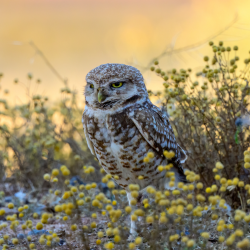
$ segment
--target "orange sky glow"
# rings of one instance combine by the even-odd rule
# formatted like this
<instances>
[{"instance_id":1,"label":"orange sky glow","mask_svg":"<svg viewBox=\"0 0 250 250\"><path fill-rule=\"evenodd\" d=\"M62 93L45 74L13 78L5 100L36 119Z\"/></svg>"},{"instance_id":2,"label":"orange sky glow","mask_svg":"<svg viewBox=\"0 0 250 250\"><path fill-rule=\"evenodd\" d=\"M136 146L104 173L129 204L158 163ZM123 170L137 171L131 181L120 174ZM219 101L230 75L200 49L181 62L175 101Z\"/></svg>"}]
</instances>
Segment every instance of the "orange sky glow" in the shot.
<instances>
[{"instance_id":1,"label":"orange sky glow","mask_svg":"<svg viewBox=\"0 0 250 250\"><path fill-rule=\"evenodd\" d=\"M25 99L25 90L22 86L13 84L13 80L17 78L22 82L27 82L27 73L31 72L35 79L39 78L43 81L35 93L46 94L53 101L60 99L60 89L63 85L48 67L42 59L29 44L30 40L35 43L61 75L69 80L69 85L81 94L85 81L85 76L89 70L103 63L123 63L135 66L142 71L148 87L153 90L162 90L162 80L158 78L151 72L144 69L153 58L160 54L169 46L176 49L199 42L215 34L238 16L238 21L213 41L223 40L228 46L239 45L239 56L242 58L246 57L250 48L250 2L246 0L150 0L93 0L89 1L71 0L2 0L0 11L0 70L4 75L0 83L1 88L0 97L3 98L3 90L8 89L10 101L19 104ZM162 69L181 68L197 68L203 65L203 56L210 53L209 46L205 45L195 49L170 56L163 57L160 61ZM82 103L84 98L80 96Z\"/></svg>"}]
</instances>

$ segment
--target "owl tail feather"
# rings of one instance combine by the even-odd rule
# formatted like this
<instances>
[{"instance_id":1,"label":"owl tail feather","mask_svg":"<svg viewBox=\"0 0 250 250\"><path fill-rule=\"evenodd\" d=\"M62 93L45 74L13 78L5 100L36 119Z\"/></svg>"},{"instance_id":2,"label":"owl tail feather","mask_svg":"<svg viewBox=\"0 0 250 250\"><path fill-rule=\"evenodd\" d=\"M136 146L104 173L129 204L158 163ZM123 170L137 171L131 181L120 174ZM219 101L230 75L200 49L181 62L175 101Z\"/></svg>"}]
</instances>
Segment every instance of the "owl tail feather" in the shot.
<instances>
[{"instance_id":1,"label":"owl tail feather","mask_svg":"<svg viewBox=\"0 0 250 250\"><path fill-rule=\"evenodd\" d=\"M186 175L185 174L182 166L180 162L173 162L172 165L173 163L174 167L177 171L177 181L185 183L189 183L188 182L186 178Z\"/></svg>"}]
</instances>

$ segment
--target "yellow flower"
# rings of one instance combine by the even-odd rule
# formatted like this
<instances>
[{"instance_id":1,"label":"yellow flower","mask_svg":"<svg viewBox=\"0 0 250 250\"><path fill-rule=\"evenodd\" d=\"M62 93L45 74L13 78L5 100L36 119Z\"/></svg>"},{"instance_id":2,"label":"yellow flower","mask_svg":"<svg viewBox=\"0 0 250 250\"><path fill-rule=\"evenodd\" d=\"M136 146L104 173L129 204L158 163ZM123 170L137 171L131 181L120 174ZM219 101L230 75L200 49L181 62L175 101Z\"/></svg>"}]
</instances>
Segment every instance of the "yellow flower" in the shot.
<instances>
[{"instance_id":1,"label":"yellow flower","mask_svg":"<svg viewBox=\"0 0 250 250\"><path fill-rule=\"evenodd\" d=\"M32 243L30 244L29 245L30 250L31 249L35 249L35 245L36 244Z\"/></svg>"},{"instance_id":2,"label":"yellow flower","mask_svg":"<svg viewBox=\"0 0 250 250\"><path fill-rule=\"evenodd\" d=\"M226 245L231 246L234 242L235 241L234 237L232 237L230 236L226 241Z\"/></svg>"},{"instance_id":3,"label":"yellow flower","mask_svg":"<svg viewBox=\"0 0 250 250\"><path fill-rule=\"evenodd\" d=\"M92 222L90 226L92 227L90 228L96 228L96 226L97 226L95 222Z\"/></svg>"},{"instance_id":4,"label":"yellow flower","mask_svg":"<svg viewBox=\"0 0 250 250\"><path fill-rule=\"evenodd\" d=\"M139 192L137 191L133 191L132 190L131 195L133 198L137 198L139 196Z\"/></svg>"},{"instance_id":5,"label":"yellow flower","mask_svg":"<svg viewBox=\"0 0 250 250\"><path fill-rule=\"evenodd\" d=\"M193 205L192 204L188 204L186 208L189 212L190 211L193 209Z\"/></svg>"},{"instance_id":6,"label":"yellow flower","mask_svg":"<svg viewBox=\"0 0 250 250\"><path fill-rule=\"evenodd\" d=\"M78 191L77 187L71 187L71 192L73 192L73 193Z\"/></svg>"},{"instance_id":7,"label":"yellow flower","mask_svg":"<svg viewBox=\"0 0 250 250\"><path fill-rule=\"evenodd\" d=\"M244 187L244 181L239 181L238 186L240 187Z\"/></svg>"},{"instance_id":8,"label":"yellow flower","mask_svg":"<svg viewBox=\"0 0 250 250\"><path fill-rule=\"evenodd\" d=\"M136 221L137 219L137 215L133 214L132 216L131 214L131 219L132 221Z\"/></svg>"},{"instance_id":9,"label":"yellow flower","mask_svg":"<svg viewBox=\"0 0 250 250\"><path fill-rule=\"evenodd\" d=\"M77 205L80 206L84 205L84 200L80 199L81 200L77 200Z\"/></svg>"},{"instance_id":10,"label":"yellow flower","mask_svg":"<svg viewBox=\"0 0 250 250\"><path fill-rule=\"evenodd\" d=\"M147 155L147 157L152 158L154 158L154 153L152 152L148 152Z\"/></svg>"},{"instance_id":11,"label":"yellow flower","mask_svg":"<svg viewBox=\"0 0 250 250\"><path fill-rule=\"evenodd\" d=\"M166 149L163 153L166 158L168 159L172 159L175 155L176 154L172 151L168 151Z\"/></svg>"},{"instance_id":12,"label":"yellow flower","mask_svg":"<svg viewBox=\"0 0 250 250\"><path fill-rule=\"evenodd\" d=\"M13 244L16 245L19 243L18 239L17 238L13 238L12 241Z\"/></svg>"},{"instance_id":13,"label":"yellow flower","mask_svg":"<svg viewBox=\"0 0 250 250\"><path fill-rule=\"evenodd\" d=\"M81 192L78 194L79 198L83 198L84 197L84 193L82 192Z\"/></svg>"},{"instance_id":14,"label":"yellow flower","mask_svg":"<svg viewBox=\"0 0 250 250\"><path fill-rule=\"evenodd\" d=\"M52 179L53 184L54 183L57 183L58 181L58 177L57 179L56 177Z\"/></svg>"},{"instance_id":15,"label":"yellow flower","mask_svg":"<svg viewBox=\"0 0 250 250\"><path fill-rule=\"evenodd\" d=\"M43 224L40 222L38 222L36 226L37 231L38 230L42 230L43 228Z\"/></svg>"},{"instance_id":16,"label":"yellow flower","mask_svg":"<svg viewBox=\"0 0 250 250\"><path fill-rule=\"evenodd\" d=\"M137 237L135 240L135 244L138 245L140 245L142 242L142 238L141 237Z\"/></svg>"},{"instance_id":17,"label":"yellow flower","mask_svg":"<svg viewBox=\"0 0 250 250\"><path fill-rule=\"evenodd\" d=\"M159 218L159 222L160 224L164 224L168 222L168 220L166 216L162 216Z\"/></svg>"},{"instance_id":18,"label":"yellow flower","mask_svg":"<svg viewBox=\"0 0 250 250\"><path fill-rule=\"evenodd\" d=\"M113 181L109 181L107 185L109 187L107 188L113 189L111 188L115 188L115 183Z\"/></svg>"},{"instance_id":19,"label":"yellow flower","mask_svg":"<svg viewBox=\"0 0 250 250\"><path fill-rule=\"evenodd\" d=\"M218 239L220 243L224 242L225 238L223 236L219 236L219 239Z\"/></svg>"},{"instance_id":20,"label":"yellow flower","mask_svg":"<svg viewBox=\"0 0 250 250\"><path fill-rule=\"evenodd\" d=\"M241 237L245 234L244 233L242 230L238 229L236 230L235 231L235 235L239 237Z\"/></svg>"},{"instance_id":21,"label":"yellow flower","mask_svg":"<svg viewBox=\"0 0 250 250\"><path fill-rule=\"evenodd\" d=\"M215 175L215 180L220 180L221 176L220 178L220 175L216 174L218 175Z\"/></svg>"},{"instance_id":22,"label":"yellow flower","mask_svg":"<svg viewBox=\"0 0 250 250\"><path fill-rule=\"evenodd\" d=\"M174 187L175 186L175 182L174 181L170 181L169 183L169 187Z\"/></svg>"},{"instance_id":23,"label":"yellow flower","mask_svg":"<svg viewBox=\"0 0 250 250\"><path fill-rule=\"evenodd\" d=\"M107 243L103 246L107 249L113 249L114 247L114 243L113 242L109 242Z\"/></svg>"},{"instance_id":24,"label":"yellow flower","mask_svg":"<svg viewBox=\"0 0 250 250\"><path fill-rule=\"evenodd\" d=\"M97 239L96 242L97 245L100 245L101 244L101 240L99 239Z\"/></svg>"},{"instance_id":25,"label":"yellow flower","mask_svg":"<svg viewBox=\"0 0 250 250\"><path fill-rule=\"evenodd\" d=\"M93 188L96 188L97 186L97 184L95 182L91 184L92 189Z\"/></svg>"},{"instance_id":26,"label":"yellow flower","mask_svg":"<svg viewBox=\"0 0 250 250\"><path fill-rule=\"evenodd\" d=\"M64 216L63 219L63 221L67 221L68 220L68 216Z\"/></svg>"},{"instance_id":27,"label":"yellow flower","mask_svg":"<svg viewBox=\"0 0 250 250\"><path fill-rule=\"evenodd\" d=\"M206 200L204 196L200 194L199 193L196 197L197 200L201 202L204 202Z\"/></svg>"},{"instance_id":28,"label":"yellow flower","mask_svg":"<svg viewBox=\"0 0 250 250\"><path fill-rule=\"evenodd\" d=\"M23 207L19 207L18 210L20 212L21 212L25 209Z\"/></svg>"},{"instance_id":29,"label":"yellow flower","mask_svg":"<svg viewBox=\"0 0 250 250\"><path fill-rule=\"evenodd\" d=\"M130 242L132 243L129 243L129 249L135 249L135 247L136 247L134 243Z\"/></svg>"},{"instance_id":30,"label":"yellow flower","mask_svg":"<svg viewBox=\"0 0 250 250\"><path fill-rule=\"evenodd\" d=\"M50 175L48 174L44 174L44 177L43 175L44 180L49 181L50 179Z\"/></svg>"},{"instance_id":31,"label":"yellow flower","mask_svg":"<svg viewBox=\"0 0 250 250\"><path fill-rule=\"evenodd\" d=\"M68 199L71 195L69 191L66 191L63 195L62 199L63 198L64 199Z\"/></svg>"},{"instance_id":32,"label":"yellow flower","mask_svg":"<svg viewBox=\"0 0 250 250\"><path fill-rule=\"evenodd\" d=\"M250 155L247 154L246 156L245 154L244 161L249 163L250 161Z\"/></svg>"},{"instance_id":33,"label":"yellow flower","mask_svg":"<svg viewBox=\"0 0 250 250\"><path fill-rule=\"evenodd\" d=\"M59 170L57 169L53 169L52 172L52 176L58 176L59 174Z\"/></svg>"},{"instance_id":34,"label":"yellow flower","mask_svg":"<svg viewBox=\"0 0 250 250\"><path fill-rule=\"evenodd\" d=\"M222 163L221 162L217 162L216 164L216 168L219 169L223 169L224 167Z\"/></svg>"},{"instance_id":35,"label":"yellow flower","mask_svg":"<svg viewBox=\"0 0 250 250\"><path fill-rule=\"evenodd\" d=\"M144 212L142 209L137 209L134 213L136 214L134 215L140 216L144 216L145 213Z\"/></svg>"},{"instance_id":36,"label":"yellow flower","mask_svg":"<svg viewBox=\"0 0 250 250\"><path fill-rule=\"evenodd\" d=\"M219 225L218 227L217 225L217 230L218 232L222 232L224 230L224 226L223 225Z\"/></svg>"},{"instance_id":37,"label":"yellow flower","mask_svg":"<svg viewBox=\"0 0 250 250\"><path fill-rule=\"evenodd\" d=\"M66 169L68 168L64 165L63 164L60 168L61 172L62 171Z\"/></svg>"},{"instance_id":38,"label":"yellow flower","mask_svg":"<svg viewBox=\"0 0 250 250\"><path fill-rule=\"evenodd\" d=\"M203 183L199 182L198 184L197 182L197 186L196 184L197 189L202 189L203 187Z\"/></svg>"},{"instance_id":39,"label":"yellow flower","mask_svg":"<svg viewBox=\"0 0 250 250\"><path fill-rule=\"evenodd\" d=\"M115 235L114 238L114 242L116 243L120 242L121 238L119 235Z\"/></svg>"},{"instance_id":40,"label":"yellow flower","mask_svg":"<svg viewBox=\"0 0 250 250\"><path fill-rule=\"evenodd\" d=\"M39 239L39 243L42 245L43 245L47 242L46 241L44 237L40 237Z\"/></svg>"},{"instance_id":41,"label":"yellow flower","mask_svg":"<svg viewBox=\"0 0 250 250\"><path fill-rule=\"evenodd\" d=\"M188 248L189 247L193 247L195 243L195 241L193 240L188 240L186 244Z\"/></svg>"},{"instance_id":42,"label":"yellow flower","mask_svg":"<svg viewBox=\"0 0 250 250\"><path fill-rule=\"evenodd\" d=\"M105 234L101 231L100 231L97 233L98 237L98 238L102 238L104 235Z\"/></svg>"},{"instance_id":43,"label":"yellow flower","mask_svg":"<svg viewBox=\"0 0 250 250\"><path fill-rule=\"evenodd\" d=\"M69 169L63 169L62 173L65 177L66 176L70 175L70 173Z\"/></svg>"},{"instance_id":44,"label":"yellow flower","mask_svg":"<svg viewBox=\"0 0 250 250\"><path fill-rule=\"evenodd\" d=\"M146 222L149 224L153 223L154 221L154 220L153 216L147 216L146 218Z\"/></svg>"},{"instance_id":45,"label":"yellow flower","mask_svg":"<svg viewBox=\"0 0 250 250\"><path fill-rule=\"evenodd\" d=\"M218 216L217 214L212 214L211 218L213 219L211 220L215 220L219 217Z\"/></svg>"},{"instance_id":46,"label":"yellow flower","mask_svg":"<svg viewBox=\"0 0 250 250\"><path fill-rule=\"evenodd\" d=\"M68 208L65 210L65 212L67 215L71 215L72 214L72 210Z\"/></svg>"},{"instance_id":47,"label":"yellow flower","mask_svg":"<svg viewBox=\"0 0 250 250\"><path fill-rule=\"evenodd\" d=\"M244 165L244 168L249 169L250 167L250 163L248 162L247 161Z\"/></svg>"},{"instance_id":48,"label":"yellow flower","mask_svg":"<svg viewBox=\"0 0 250 250\"><path fill-rule=\"evenodd\" d=\"M187 236L183 236L181 240L183 242L187 242L189 240Z\"/></svg>"},{"instance_id":49,"label":"yellow flower","mask_svg":"<svg viewBox=\"0 0 250 250\"><path fill-rule=\"evenodd\" d=\"M244 150L244 156L249 155L250 155L250 151L246 150L245 152Z\"/></svg>"},{"instance_id":50,"label":"yellow flower","mask_svg":"<svg viewBox=\"0 0 250 250\"><path fill-rule=\"evenodd\" d=\"M180 195L180 190L176 190L178 189L172 191L173 196L174 195Z\"/></svg>"},{"instance_id":51,"label":"yellow flower","mask_svg":"<svg viewBox=\"0 0 250 250\"><path fill-rule=\"evenodd\" d=\"M184 210L184 209L183 205L178 205L176 210L176 214L181 215L183 214Z\"/></svg>"},{"instance_id":52,"label":"yellow flower","mask_svg":"<svg viewBox=\"0 0 250 250\"><path fill-rule=\"evenodd\" d=\"M111 236L115 234L113 234L113 229L112 228L108 228L106 231L107 236Z\"/></svg>"},{"instance_id":53,"label":"yellow flower","mask_svg":"<svg viewBox=\"0 0 250 250\"><path fill-rule=\"evenodd\" d=\"M8 206L9 209L13 209L14 208L14 204L13 203L9 203Z\"/></svg>"},{"instance_id":54,"label":"yellow flower","mask_svg":"<svg viewBox=\"0 0 250 250\"><path fill-rule=\"evenodd\" d=\"M241 241L237 243L237 247L241 249L248 249L250 247L250 243L248 239L246 238Z\"/></svg>"},{"instance_id":55,"label":"yellow flower","mask_svg":"<svg viewBox=\"0 0 250 250\"><path fill-rule=\"evenodd\" d=\"M71 229L72 231L76 231L77 230L77 226L78 225L75 224L71 225Z\"/></svg>"},{"instance_id":56,"label":"yellow flower","mask_svg":"<svg viewBox=\"0 0 250 250\"><path fill-rule=\"evenodd\" d=\"M157 168L159 172L162 172L164 169L164 167L160 165L161 166L157 166L159 167Z\"/></svg>"}]
</instances>

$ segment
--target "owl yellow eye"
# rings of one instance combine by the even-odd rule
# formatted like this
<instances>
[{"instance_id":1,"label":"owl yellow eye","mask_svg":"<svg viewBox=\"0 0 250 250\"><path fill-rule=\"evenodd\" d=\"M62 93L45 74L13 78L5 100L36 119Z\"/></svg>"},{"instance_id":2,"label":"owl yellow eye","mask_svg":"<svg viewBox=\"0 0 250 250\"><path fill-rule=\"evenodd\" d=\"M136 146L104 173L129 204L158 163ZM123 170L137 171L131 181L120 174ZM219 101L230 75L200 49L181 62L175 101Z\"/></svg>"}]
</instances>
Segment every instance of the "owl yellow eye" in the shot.
<instances>
[{"instance_id":1,"label":"owl yellow eye","mask_svg":"<svg viewBox=\"0 0 250 250\"><path fill-rule=\"evenodd\" d=\"M90 84L90 88L94 88L94 85L92 84Z\"/></svg>"},{"instance_id":2,"label":"owl yellow eye","mask_svg":"<svg viewBox=\"0 0 250 250\"><path fill-rule=\"evenodd\" d=\"M113 83L112 86L112 87L116 88L120 88L123 84L122 82L115 82L117 83Z\"/></svg>"}]
</instances>

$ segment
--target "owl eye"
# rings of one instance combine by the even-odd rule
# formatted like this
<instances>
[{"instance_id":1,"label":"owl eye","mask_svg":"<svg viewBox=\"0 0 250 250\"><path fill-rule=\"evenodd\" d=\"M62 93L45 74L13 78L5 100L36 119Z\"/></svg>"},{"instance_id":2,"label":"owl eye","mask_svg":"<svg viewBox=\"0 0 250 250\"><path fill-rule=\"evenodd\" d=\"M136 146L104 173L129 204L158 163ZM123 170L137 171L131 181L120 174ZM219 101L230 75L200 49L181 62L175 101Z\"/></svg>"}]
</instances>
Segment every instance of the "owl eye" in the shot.
<instances>
[{"instance_id":1,"label":"owl eye","mask_svg":"<svg viewBox=\"0 0 250 250\"><path fill-rule=\"evenodd\" d=\"M90 84L90 88L92 88L93 90L94 86L93 84L92 84Z\"/></svg>"},{"instance_id":2,"label":"owl eye","mask_svg":"<svg viewBox=\"0 0 250 250\"><path fill-rule=\"evenodd\" d=\"M114 84L113 82L112 87L117 88L121 88L119 87L123 86L123 82L117 82L115 83Z\"/></svg>"}]
</instances>

